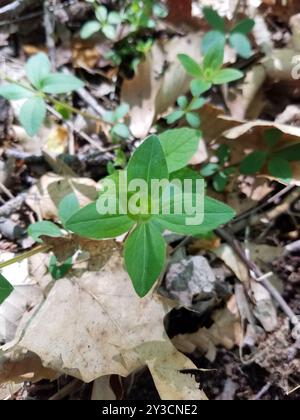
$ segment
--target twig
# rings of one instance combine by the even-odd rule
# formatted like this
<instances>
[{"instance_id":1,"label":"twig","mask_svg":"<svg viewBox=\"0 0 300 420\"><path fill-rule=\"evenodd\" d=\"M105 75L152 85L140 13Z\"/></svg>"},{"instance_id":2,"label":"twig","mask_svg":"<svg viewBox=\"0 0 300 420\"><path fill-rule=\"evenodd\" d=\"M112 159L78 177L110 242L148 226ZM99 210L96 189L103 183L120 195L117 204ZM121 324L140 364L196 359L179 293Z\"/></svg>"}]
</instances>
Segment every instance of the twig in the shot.
<instances>
[{"instance_id":1,"label":"twig","mask_svg":"<svg viewBox=\"0 0 300 420\"><path fill-rule=\"evenodd\" d=\"M53 72L56 68L56 59L55 38L55 19L54 15L50 11L48 2L44 2L44 25L46 37L46 43L48 50L50 61L52 65Z\"/></svg>"},{"instance_id":2,"label":"twig","mask_svg":"<svg viewBox=\"0 0 300 420\"><path fill-rule=\"evenodd\" d=\"M7 188L4 184L0 182L0 189L6 194L9 199L13 199L15 198L14 196Z\"/></svg>"},{"instance_id":3,"label":"twig","mask_svg":"<svg viewBox=\"0 0 300 420\"><path fill-rule=\"evenodd\" d=\"M253 400L256 401L260 400L264 395L268 392L272 385L272 383L268 383L254 396Z\"/></svg>"},{"instance_id":4,"label":"twig","mask_svg":"<svg viewBox=\"0 0 300 420\"><path fill-rule=\"evenodd\" d=\"M21 207L25 201L26 197L26 193L22 193L17 196L18 197L13 198L0 207L0 217L7 217L11 215L13 213L18 211Z\"/></svg>"},{"instance_id":5,"label":"twig","mask_svg":"<svg viewBox=\"0 0 300 420\"><path fill-rule=\"evenodd\" d=\"M19 262L30 257L40 253L47 252L51 249L52 249L52 246L46 245L41 245L36 247L31 250L17 256L7 261L0 263L0 269L2 269L11 265Z\"/></svg>"},{"instance_id":6,"label":"twig","mask_svg":"<svg viewBox=\"0 0 300 420\"><path fill-rule=\"evenodd\" d=\"M227 242L232 248L241 260L246 266L254 275L255 280L260 282L271 295L274 299L279 305L283 311L288 317L294 326L299 326L300 322L298 318L294 312L287 303L278 291L271 283L266 276L256 264L252 261L248 259L243 249L238 240L236 240L232 234L227 230L221 228L214 231L219 237Z\"/></svg>"}]
</instances>

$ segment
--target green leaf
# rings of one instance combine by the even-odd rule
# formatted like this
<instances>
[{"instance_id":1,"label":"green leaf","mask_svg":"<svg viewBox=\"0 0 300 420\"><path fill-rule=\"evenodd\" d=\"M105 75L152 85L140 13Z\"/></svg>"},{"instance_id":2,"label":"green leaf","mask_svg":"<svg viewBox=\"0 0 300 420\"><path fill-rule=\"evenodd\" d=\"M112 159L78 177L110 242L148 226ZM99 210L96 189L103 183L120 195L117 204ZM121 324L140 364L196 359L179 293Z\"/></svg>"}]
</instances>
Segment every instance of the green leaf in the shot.
<instances>
[{"instance_id":1,"label":"green leaf","mask_svg":"<svg viewBox=\"0 0 300 420\"><path fill-rule=\"evenodd\" d=\"M128 139L130 137L130 133L129 129L126 125L122 123L117 123L112 129L112 133L117 135L118 136L122 138Z\"/></svg>"},{"instance_id":2,"label":"green leaf","mask_svg":"<svg viewBox=\"0 0 300 420\"><path fill-rule=\"evenodd\" d=\"M225 48L226 40L226 35L224 32L216 31L210 31L203 37L201 47L202 53L205 54L212 48L214 47L214 45L219 43L224 45Z\"/></svg>"},{"instance_id":3,"label":"green leaf","mask_svg":"<svg viewBox=\"0 0 300 420\"><path fill-rule=\"evenodd\" d=\"M114 26L107 24L103 26L102 29L103 34L109 39L115 39L116 35L116 28Z\"/></svg>"},{"instance_id":4,"label":"green leaf","mask_svg":"<svg viewBox=\"0 0 300 420\"><path fill-rule=\"evenodd\" d=\"M58 226L53 223L49 221L42 221L33 224L29 226L28 230L28 234L37 242L41 243L42 242L40 238L41 236L58 237L62 237L63 235L62 231L61 230Z\"/></svg>"},{"instance_id":5,"label":"green leaf","mask_svg":"<svg viewBox=\"0 0 300 420\"><path fill-rule=\"evenodd\" d=\"M3 96L5 99L10 100L18 100L32 97L35 93L25 88L12 83L13 84L8 84L0 86L0 96Z\"/></svg>"},{"instance_id":6,"label":"green leaf","mask_svg":"<svg viewBox=\"0 0 300 420\"><path fill-rule=\"evenodd\" d=\"M130 109L129 105L126 103L124 103L117 107L117 108L114 113L117 121L124 118L128 113Z\"/></svg>"},{"instance_id":7,"label":"green leaf","mask_svg":"<svg viewBox=\"0 0 300 420\"><path fill-rule=\"evenodd\" d=\"M167 163L163 147L160 140L157 136L153 135L147 138L138 148L132 156L129 161L127 170L128 178L128 182L129 182L135 179L141 179L146 181L149 186L150 186L152 178L158 180L164 179L168 179L168 175L169 175Z\"/></svg>"},{"instance_id":8,"label":"green leaf","mask_svg":"<svg viewBox=\"0 0 300 420\"><path fill-rule=\"evenodd\" d=\"M253 53L250 41L249 40L246 35L242 34L244 33L235 32L235 33L230 34L229 40L232 47L232 48L236 50L239 55L243 58L247 59L251 57Z\"/></svg>"},{"instance_id":9,"label":"green leaf","mask_svg":"<svg viewBox=\"0 0 300 420\"><path fill-rule=\"evenodd\" d=\"M42 91L46 93L52 94L56 94L67 93L78 90L84 86L83 82L75 76L62 73L55 73L50 75L43 79L41 86Z\"/></svg>"},{"instance_id":10,"label":"green leaf","mask_svg":"<svg viewBox=\"0 0 300 420\"><path fill-rule=\"evenodd\" d=\"M170 115L169 114L166 118L168 124L172 124L179 120L180 119L185 115L185 112L180 110L172 112Z\"/></svg>"},{"instance_id":11,"label":"green leaf","mask_svg":"<svg viewBox=\"0 0 300 420\"><path fill-rule=\"evenodd\" d=\"M204 6L203 11L205 18L210 25L215 29L221 31L225 32L225 20L213 9L209 7L205 7Z\"/></svg>"},{"instance_id":12,"label":"green leaf","mask_svg":"<svg viewBox=\"0 0 300 420\"><path fill-rule=\"evenodd\" d=\"M46 115L46 105L42 98L37 97L33 97L25 102L21 108L19 116L20 121L22 125L25 129L28 135L32 136L36 134L42 125L45 119Z\"/></svg>"},{"instance_id":13,"label":"green leaf","mask_svg":"<svg viewBox=\"0 0 300 420\"><path fill-rule=\"evenodd\" d=\"M66 224L66 228L72 232L84 237L97 240L102 239L108 239L117 237L129 231L134 225L134 221L130 219L127 215L122 215L118 214L114 215L106 214L108 215L101 215L97 210L96 203L91 203L91 204L83 208L69 219Z\"/></svg>"},{"instance_id":14,"label":"green leaf","mask_svg":"<svg viewBox=\"0 0 300 420\"><path fill-rule=\"evenodd\" d=\"M81 209L80 208L79 202L74 192L62 198L64 199L59 203L58 212L59 218L63 225L65 225L70 218L71 217L77 212Z\"/></svg>"},{"instance_id":15,"label":"green leaf","mask_svg":"<svg viewBox=\"0 0 300 420\"><path fill-rule=\"evenodd\" d=\"M54 280L58 280L64 278L68 272L69 272L72 267L72 257L68 258L66 261L61 264L59 264L55 255L52 255L50 259L49 266L49 271L51 275Z\"/></svg>"},{"instance_id":16,"label":"green leaf","mask_svg":"<svg viewBox=\"0 0 300 420\"><path fill-rule=\"evenodd\" d=\"M219 85L236 81L244 77L244 75L241 71L234 69L222 69L218 74L213 77L213 83L217 85Z\"/></svg>"},{"instance_id":17,"label":"green leaf","mask_svg":"<svg viewBox=\"0 0 300 420\"><path fill-rule=\"evenodd\" d=\"M13 292L14 288L6 279L1 273L0 275L0 305L9 297L12 292Z\"/></svg>"},{"instance_id":18,"label":"green leaf","mask_svg":"<svg viewBox=\"0 0 300 420\"><path fill-rule=\"evenodd\" d=\"M279 150L276 154L276 156L291 162L300 160L300 144L295 144L295 145Z\"/></svg>"},{"instance_id":19,"label":"green leaf","mask_svg":"<svg viewBox=\"0 0 300 420\"><path fill-rule=\"evenodd\" d=\"M231 150L229 146L224 144L222 144L217 150L216 154L218 158L221 165L223 165L227 162L229 161L231 154Z\"/></svg>"},{"instance_id":20,"label":"green leaf","mask_svg":"<svg viewBox=\"0 0 300 420\"><path fill-rule=\"evenodd\" d=\"M271 128L264 132L263 138L266 144L271 148L275 147L280 140L282 138L283 134L281 131L276 128ZM300 152L299 155L300 157Z\"/></svg>"},{"instance_id":21,"label":"green leaf","mask_svg":"<svg viewBox=\"0 0 300 420\"><path fill-rule=\"evenodd\" d=\"M293 176L292 170L289 162L286 160L279 157L274 156L269 162L268 164L268 168L270 175L271 175L287 183L288 183L292 180Z\"/></svg>"},{"instance_id":22,"label":"green leaf","mask_svg":"<svg viewBox=\"0 0 300 420\"><path fill-rule=\"evenodd\" d=\"M95 14L98 20L103 23L104 22L107 20L108 15L108 11L105 6L98 6L95 11Z\"/></svg>"},{"instance_id":23,"label":"green leaf","mask_svg":"<svg viewBox=\"0 0 300 420\"><path fill-rule=\"evenodd\" d=\"M179 234L188 235L197 235L211 231L228 222L236 215L233 209L225 204L209 197L206 197L204 204L204 219L202 224L198 225L187 225L186 222L187 214L168 214L155 216L154 222L163 228Z\"/></svg>"},{"instance_id":24,"label":"green leaf","mask_svg":"<svg viewBox=\"0 0 300 420\"><path fill-rule=\"evenodd\" d=\"M254 152L245 157L240 166L240 172L245 175L255 175L255 174L260 172L263 168L266 163L267 157L268 156L267 152L261 151L254 151Z\"/></svg>"},{"instance_id":25,"label":"green leaf","mask_svg":"<svg viewBox=\"0 0 300 420\"><path fill-rule=\"evenodd\" d=\"M191 159L197 151L199 146L199 142L201 137L201 133L200 131L188 128L181 128L179 129L169 130L163 133L159 137L160 141L167 161L168 171L170 173L174 172L186 166Z\"/></svg>"},{"instance_id":26,"label":"green leaf","mask_svg":"<svg viewBox=\"0 0 300 420\"><path fill-rule=\"evenodd\" d=\"M125 252L124 252L126 268L131 279L135 290L139 297L143 297L147 295L162 272L165 264L166 252L166 244L159 229L154 225L150 223L145 223L137 226L137 227L129 237L125 244Z\"/></svg>"},{"instance_id":27,"label":"green leaf","mask_svg":"<svg viewBox=\"0 0 300 420\"><path fill-rule=\"evenodd\" d=\"M188 74L194 77L200 77L202 74L202 70L199 64L193 59L187 55L184 54L180 54L179 53L178 58Z\"/></svg>"},{"instance_id":28,"label":"green leaf","mask_svg":"<svg viewBox=\"0 0 300 420\"><path fill-rule=\"evenodd\" d=\"M45 53L38 53L29 59L26 64L25 68L27 77L30 81L36 88L40 89L43 79L49 75L51 71L51 65L49 59Z\"/></svg>"},{"instance_id":29,"label":"green leaf","mask_svg":"<svg viewBox=\"0 0 300 420\"><path fill-rule=\"evenodd\" d=\"M188 112L186 115L186 119L189 124L192 128L199 128L201 124L201 120L199 115L195 112Z\"/></svg>"},{"instance_id":30,"label":"green leaf","mask_svg":"<svg viewBox=\"0 0 300 420\"><path fill-rule=\"evenodd\" d=\"M245 35L249 34L253 29L255 25L255 21L252 19L245 19L241 21L232 29L231 33L241 33Z\"/></svg>"},{"instance_id":31,"label":"green leaf","mask_svg":"<svg viewBox=\"0 0 300 420\"><path fill-rule=\"evenodd\" d=\"M223 42L219 42L217 43L216 43L209 49L204 58L203 63L204 70L216 71L220 70L223 65L224 57L224 50L225 46Z\"/></svg>"},{"instance_id":32,"label":"green leaf","mask_svg":"<svg viewBox=\"0 0 300 420\"><path fill-rule=\"evenodd\" d=\"M208 163L200 170L200 174L204 177L209 177L215 174L219 169L219 164L215 163Z\"/></svg>"},{"instance_id":33,"label":"green leaf","mask_svg":"<svg viewBox=\"0 0 300 420\"><path fill-rule=\"evenodd\" d=\"M224 172L219 172L218 175L217 173L213 179L213 185L214 189L218 192L224 192L228 183L229 178L228 177Z\"/></svg>"},{"instance_id":34,"label":"green leaf","mask_svg":"<svg viewBox=\"0 0 300 420\"><path fill-rule=\"evenodd\" d=\"M185 110L187 108L188 104L188 100L186 96L181 96L177 99L177 103L179 107L183 110Z\"/></svg>"},{"instance_id":35,"label":"green leaf","mask_svg":"<svg viewBox=\"0 0 300 420\"><path fill-rule=\"evenodd\" d=\"M115 12L110 12L107 20L109 24L113 25L117 25L121 23L122 21L122 17L119 13Z\"/></svg>"},{"instance_id":36,"label":"green leaf","mask_svg":"<svg viewBox=\"0 0 300 420\"><path fill-rule=\"evenodd\" d=\"M101 30L101 25L98 21L94 20L95 21L90 21L84 24L82 28L81 27L80 35L82 39L87 39L91 37L93 35Z\"/></svg>"},{"instance_id":37,"label":"green leaf","mask_svg":"<svg viewBox=\"0 0 300 420\"><path fill-rule=\"evenodd\" d=\"M191 82L191 91L193 96L196 97L197 97L208 91L212 86L212 83L210 82L205 81L201 79L196 79Z\"/></svg>"},{"instance_id":38,"label":"green leaf","mask_svg":"<svg viewBox=\"0 0 300 420\"><path fill-rule=\"evenodd\" d=\"M201 108L206 104L206 100L203 98L194 98L194 99L189 107L190 110L192 111L199 110Z\"/></svg>"}]
</instances>

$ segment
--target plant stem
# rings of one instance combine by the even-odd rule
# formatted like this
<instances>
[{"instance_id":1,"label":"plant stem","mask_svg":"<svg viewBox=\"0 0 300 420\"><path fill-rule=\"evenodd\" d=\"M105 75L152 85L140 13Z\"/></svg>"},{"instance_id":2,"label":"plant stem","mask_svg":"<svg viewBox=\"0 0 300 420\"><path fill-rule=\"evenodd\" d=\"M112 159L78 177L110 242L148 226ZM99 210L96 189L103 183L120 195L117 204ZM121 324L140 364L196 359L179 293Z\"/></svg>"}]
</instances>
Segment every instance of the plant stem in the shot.
<instances>
[{"instance_id":1,"label":"plant stem","mask_svg":"<svg viewBox=\"0 0 300 420\"><path fill-rule=\"evenodd\" d=\"M0 263L0 269L2 269L13 264L23 261L23 260L39 253L45 252L49 251L52 247L48 245L41 245L29 251L15 257L7 261Z\"/></svg>"},{"instance_id":2,"label":"plant stem","mask_svg":"<svg viewBox=\"0 0 300 420\"><path fill-rule=\"evenodd\" d=\"M64 102L58 100L54 98L48 97L46 95L46 99L53 103L54 105L63 107L69 111L76 114L83 116L85 118L89 119L102 123L103 121L102 119L94 115L84 111L82 111Z\"/></svg>"}]
</instances>

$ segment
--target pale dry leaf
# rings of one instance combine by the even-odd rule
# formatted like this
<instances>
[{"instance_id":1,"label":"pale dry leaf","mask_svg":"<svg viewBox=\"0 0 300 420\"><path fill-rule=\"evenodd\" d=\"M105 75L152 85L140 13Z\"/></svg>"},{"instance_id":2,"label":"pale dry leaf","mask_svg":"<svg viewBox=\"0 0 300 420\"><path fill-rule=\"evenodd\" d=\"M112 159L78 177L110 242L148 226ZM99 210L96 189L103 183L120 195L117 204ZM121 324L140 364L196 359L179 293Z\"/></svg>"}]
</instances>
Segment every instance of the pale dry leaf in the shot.
<instances>
[{"instance_id":1,"label":"pale dry leaf","mask_svg":"<svg viewBox=\"0 0 300 420\"><path fill-rule=\"evenodd\" d=\"M41 219L57 219L58 213L58 206L61 200L67 195L73 192L75 193L81 206L84 206L97 199L98 196L97 191L97 183L89 178L76 178L59 176L53 173L49 173L40 178L39 182L29 190L26 203L35 213L39 215Z\"/></svg>"},{"instance_id":2,"label":"pale dry leaf","mask_svg":"<svg viewBox=\"0 0 300 420\"><path fill-rule=\"evenodd\" d=\"M253 296L255 303L254 313L256 317L260 322L266 332L270 332L274 331L277 327L278 323L277 316L277 312L271 297L270 293L260 284L256 281L252 280L251 283L251 288Z\"/></svg>"},{"instance_id":3,"label":"pale dry leaf","mask_svg":"<svg viewBox=\"0 0 300 420\"><path fill-rule=\"evenodd\" d=\"M248 270L245 266L245 265L237 256L233 249L229 245L225 244L224 244L219 247L219 248L214 250L213 253L219 258L227 265L240 281L246 285L249 283L249 274Z\"/></svg>"},{"instance_id":4,"label":"pale dry leaf","mask_svg":"<svg viewBox=\"0 0 300 420\"><path fill-rule=\"evenodd\" d=\"M111 377L109 374L108 376L104 376L95 380L93 386L91 400L94 401L112 401L117 399L115 394L112 389L110 382Z\"/></svg>"},{"instance_id":5,"label":"pale dry leaf","mask_svg":"<svg viewBox=\"0 0 300 420\"><path fill-rule=\"evenodd\" d=\"M21 338L15 349L31 351L39 356L45 365L57 371L66 373L88 382L106 375L115 374L126 376L147 364L153 370L154 380L160 382L166 375L166 381L171 377L176 379L170 386L170 393L181 389L182 398L204 399L204 395L193 380L188 384L182 379L182 388L180 382L181 374L176 373L180 365L169 365L165 372L160 363L161 356L159 349L169 349L176 353L165 334L163 323L168 308L160 298L151 294L143 299L137 298L127 273L125 272L119 252L115 252L102 269L96 272L80 271L80 277L75 277L74 273L68 278L61 280L54 285L43 305L38 309L34 316L26 325L20 336ZM174 358L185 362L181 369L194 369L193 363L181 355ZM168 398L167 388L161 397Z\"/></svg>"}]
</instances>

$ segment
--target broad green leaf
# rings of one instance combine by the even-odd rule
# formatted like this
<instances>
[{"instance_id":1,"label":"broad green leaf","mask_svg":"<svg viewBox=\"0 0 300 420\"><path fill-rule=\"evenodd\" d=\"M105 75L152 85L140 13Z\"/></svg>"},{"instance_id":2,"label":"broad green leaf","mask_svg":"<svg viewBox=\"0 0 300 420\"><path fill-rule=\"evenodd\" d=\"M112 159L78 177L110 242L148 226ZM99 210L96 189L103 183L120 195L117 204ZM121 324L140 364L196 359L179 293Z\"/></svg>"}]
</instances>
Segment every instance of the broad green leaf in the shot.
<instances>
[{"instance_id":1,"label":"broad green leaf","mask_svg":"<svg viewBox=\"0 0 300 420\"><path fill-rule=\"evenodd\" d=\"M206 197L204 203L204 219L202 224L198 225L188 225L186 222L187 218L187 214L178 214L156 215L152 221L156 223L166 230L180 234L187 235L197 235L211 231L228 222L236 215L233 209L225 204L209 197Z\"/></svg>"},{"instance_id":2,"label":"broad green leaf","mask_svg":"<svg viewBox=\"0 0 300 420\"><path fill-rule=\"evenodd\" d=\"M229 178L228 177L224 172L220 172L216 174L213 179L213 185L214 189L218 192L224 192L228 183Z\"/></svg>"},{"instance_id":3,"label":"broad green leaf","mask_svg":"<svg viewBox=\"0 0 300 420\"><path fill-rule=\"evenodd\" d=\"M41 84L41 88L43 92L51 94L56 94L67 93L78 90L84 86L83 82L75 76L62 73L54 73L44 78Z\"/></svg>"},{"instance_id":4,"label":"broad green leaf","mask_svg":"<svg viewBox=\"0 0 300 420\"><path fill-rule=\"evenodd\" d=\"M204 6L203 11L205 18L210 25L215 29L221 31L225 32L225 20L213 9L209 7L205 7Z\"/></svg>"},{"instance_id":5,"label":"broad green leaf","mask_svg":"<svg viewBox=\"0 0 300 420\"><path fill-rule=\"evenodd\" d=\"M145 180L149 186L152 179L160 180L163 179L168 179L168 175L169 175L167 163L162 144L159 137L152 135L145 140L138 148L134 153L129 161L127 170L128 178L128 182L129 182L135 179Z\"/></svg>"},{"instance_id":6,"label":"broad green leaf","mask_svg":"<svg viewBox=\"0 0 300 420\"><path fill-rule=\"evenodd\" d=\"M300 159L300 143L289 147L282 149L277 152L276 151L276 156L288 161L292 162L295 161L299 161Z\"/></svg>"},{"instance_id":7,"label":"broad green leaf","mask_svg":"<svg viewBox=\"0 0 300 420\"><path fill-rule=\"evenodd\" d=\"M14 289L13 287L6 279L1 273L0 275L0 305L8 298L13 291Z\"/></svg>"},{"instance_id":8,"label":"broad green leaf","mask_svg":"<svg viewBox=\"0 0 300 420\"><path fill-rule=\"evenodd\" d=\"M63 225L67 224L66 223L70 218L72 216L81 209L80 208L79 202L75 194L76 193L72 193L63 198L63 200L59 203L58 212L59 218Z\"/></svg>"},{"instance_id":9,"label":"broad green leaf","mask_svg":"<svg viewBox=\"0 0 300 420\"><path fill-rule=\"evenodd\" d=\"M124 252L126 268L131 279L135 290L139 297L143 297L147 295L162 272L165 264L166 254L166 244L159 229L154 225L150 223L145 223L137 226L135 230L130 235L125 244L125 252Z\"/></svg>"},{"instance_id":10,"label":"broad green leaf","mask_svg":"<svg viewBox=\"0 0 300 420\"><path fill-rule=\"evenodd\" d=\"M193 59L187 55L184 54L180 54L179 53L178 58L188 74L194 77L200 77L202 74L202 70L199 64Z\"/></svg>"},{"instance_id":11,"label":"broad green leaf","mask_svg":"<svg viewBox=\"0 0 300 420\"><path fill-rule=\"evenodd\" d=\"M107 24L103 26L102 29L103 34L109 39L115 39L116 35L116 28L114 26Z\"/></svg>"},{"instance_id":12,"label":"broad green leaf","mask_svg":"<svg viewBox=\"0 0 300 420\"><path fill-rule=\"evenodd\" d=\"M169 114L166 118L168 124L172 124L179 120L180 119L185 115L185 112L181 110L180 110L172 112L170 115Z\"/></svg>"},{"instance_id":13,"label":"broad green leaf","mask_svg":"<svg viewBox=\"0 0 300 420\"><path fill-rule=\"evenodd\" d=\"M35 93L31 91L30 90L13 83L12 84L8 84L0 86L0 96L3 96L5 99L10 100L18 100L32 97Z\"/></svg>"},{"instance_id":14,"label":"broad green leaf","mask_svg":"<svg viewBox=\"0 0 300 420\"><path fill-rule=\"evenodd\" d=\"M87 39L91 37L93 35L101 30L101 25L98 21L94 20L95 21L90 21L84 24L80 32L80 35L82 39Z\"/></svg>"},{"instance_id":15,"label":"broad green leaf","mask_svg":"<svg viewBox=\"0 0 300 420\"><path fill-rule=\"evenodd\" d=\"M199 128L201 124L201 120L199 115L195 112L188 112L186 115L186 119L189 124L192 128Z\"/></svg>"},{"instance_id":16,"label":"broad green leaf","mask_svg":"<svg viewBox=\"0 0 300 420\"><path fill-rule=\"evenodd\" d=\"M25 68L27 77L30 81L36 88L40 89L43 79L49 75L51 71L51 65L49 59L45 53L38 53L29 59L26 64Z\"/></svg>"},{"instance_id":17,"label":"broad green leaf","mask_svg":"<svg viewBox=\"0 0 300 420\"><path fill-rule=\"evenodd\" d=\"M200 174L205 177L209 177L215 174L219 169L219 164L215 163L209 163L202 167L201 171L200 169Z\"/></svg>"},{"instance_id":18,"label":"broad green leaf","mask_svg":"<svg viewBox=\"0 0 300 420\"><path fill-rule=\"evenodd\" d=\"M105 6L101 6L103 5L99 6L98 6L95 11L95 14L98 20L103 23L104 22L107 20L108 15L108 11Z\"/></svg>"},{"instance_id":19,"label":"broad green leaf","mask_svg":"<svg viewBox=\"0 0 300 420\"><path fill-rule=\"evenodd\" d=\"M183 182L188 179L189 180L194 180L203 179L203 176L198 172L188 167L185 167L181 169L170 174L170 176L169 180L171 181L175 180L179 180L182 182Z\"/></svg>"},{"instance_id":20,"label":"broad green leaf","mask_svg":"<svg viewBox=\"0 0 300 420\"><path fill-rule=\"evenodd\" d=\"M232 47L232 48L236 50L239 55L243 58L248 59L253 53L252 49L251 44L247 36L242 33L237 32L233 32L235 33L230 34L229 40Z\"/></svg>"},{"instance_id":21,"label":"broad green leaf","mask_svg":"<svg viewBox=\"0 0 300 420\"><path fill-rule=\"evenodd\" d=\"M163 133L159 137L160 141L167 161L168 171L170 173L174 172L186 166L191 159L197 151L199 146L199 142L201 137L201 133L200 131L188 128L181 128L179 129L169 130Z\"/></svg>"},{"instance_id":22,"label":"broad green leaf","mask_svg":"<svg viewBox=\"0 0 300 420\"><path fill-rule=\"evenodd\" d=\"M188 104L188 100L186 96L181 96L177 99L177 103L179 107L183 110L185 110L187 108Z\"/></svg>"},{"instance_id":23,"label":"broad green leaf","mask_svg":"<svg viewBox=\"0 0 300 420\"><path fill-rule=\"evenodd\" d=\"M62 237L63 235L62 231L61 230L58 226L53 223L49 221L42 221L33 224L29 226L28 230L28 234L36 241L38 242L42 242L40 238L41 236L58 237Z\"/></svg>"},{"instance_id":24,"label":"broad green leaf","mask_svg":"<svg viewBox=\"0 0 300 420\"><path fill-rule=\"evenodd\" d=\"M210 31L203 37L201 47L202 53L205 54L212 48L214 47L214 45L219 43L224 45L225 48L226 40L226 35L224 32L216 31Z\"/></svg>"},{"instance_id":25,"label":"broad green leaf","mask_svg":"<svg viewBox=\"0 0 300 420\"><path fill-rule=\"evenodd\" d=\"M268 164L268 168L270 175L282 180L287 183L289 183L292 179L293 175L291 167L289 162L286 160L279 157L273 156L275 157L272 157Z\"/></svg>"},{"instance_id":26,"label":"broad green leaf","mask_svg":"<svg viewBox=\"0 0 300 420\"><path fill-rule=\"evenodd\" d=\"M130 109L129 105L126 103L124 103L117 107L117 108L114 113L115 115L116 121L117 121L124 118L128 113Z\"/></svg>"},{"instance_id":27,"label":"broad green leaf","mask_svg":"<svg viewBox=\"0 0 300 420\"><path fill-rule=\"evenodd\" d=\"M213 83L217 85L219 85L236 81L244 77L244 75L241 71L234 69L222 69L218 74L213 77Z\"/></svg>"},{"instance_id":28,"label":"broad green leaf","mask_svg":"<svg viewBox=\"0 0 300 420\"><path fill-rule=\"evenodd\" d=\"M260 172L263 168L266 163L267 157L268 156L267 152L261 151L255 151L244 158L244 159L241 163L240 167L240 171L242 174L249 175L255 175L255 174Z\"/></svg>"},{"instance_id":29,"label":"broad green leaf","mask_svg":"<svg viewBox=\"0 0 300 420\"><path fill-rule=\"evenodd\" d=\"M69 219L66 224L66 228L72 232L84 237L97 240L102 239L108 239L117 237L129 231L133 226L135 222L126 215L118 215L120 214L112 215L109 214L105 215L101 215L97 210L96 203L92 203L82 209Z\"/></svg>"},{"instance_id":30,"label":"broad green leaf","mask_svg":"<svg viewBox=\"0 0 300 420\"><path fill-rule=\"evenodd\" d=\"M241 21L232 29L231 33L241 33L245 35L249 34L253 29L255 25L255 21L251 19L245 19Z\"/></svg>"},{"instance_id":31,"label":"broad green leaf","mask_svg":"<svg viewBox=\"0 0 300 420\"><path fill-rule=\"evenodd\" d=\"M271 148L275 147L280 140L282 138L283 134L281 131L276 128L271 128L264 132L263 138L266 144ZM299 155L300 157L300 153L299 152ZM300 151L300 147L299 150Z\"/></svg>"},{"instance_id":32,"label":"broad green leaf","mask_svg":"<svg viewBox=\"0 0 300 420\"><path fill-rule=\"evenodd\" d=\"M45 119L46 115L46 105L43 99L38 97L34 97L29 99L25 102L21 108L19 116L20 121L22 125L30 136L32 136L36 134L42 125Z\"/></svg>"},{"instance_id":33,"label":"broad green leaf","mask_svg":"<svg viewBox=\"0 0 300 420\"><path fill-rule=\"evenodd\" d=\"M191 104L189 108L192 111L197 110L201 108L205 105L206 101L204 98L194 98L194 99Z\"/></svg>"},{"instance_id":34,"label":"broad green leaf","mask_svg":"<svg viewBox=\"0 0 300 420\"><path fill-rule=\"evenodd\" d=\"M122 123L117 123L112 129L112 133L117 135L118 136L122 138L127 139L130 137L130 133L129 129L126 125Z\"/></svg>"},{"instance_id":35,"label":"broad green leaf","mask_svg":"<svg viewBox=\"0 0 300 420\"><path fill-rule=\"evenodd\" d=\"M205 81L201 79L196 79L191 82L191 91L193 96L196 97L197 97L208 91L212 87L212 83L210 82Z\"/></svg>"},{"instance_id":36,"label":"broad green leaf","mask_svg":"<svg viewBox=\"0 0 300 420\"><path fill-rule=\"evenodd\" d=\"M223 65L224 57L224 51L225 45L223 42L219 42L217 43L216 43L209 49L204 58L203 63L204 70L209 70L213 72L216 71L220 70Z\"/></svg>"},{"instance_id":37,"label":"broad green leaf","mask_svg":"<svg viewBox=\"0 0 300 420\"><path fill-rule=\"evenodd\" d=\"M65 262L61 263L58 262L54 254L50 259L49 266L49 271L51 275L54 280L58 280L64 278L68 272L69 272L72 267L72 257L68 258Z\"/></svg>"}]
</instances>

